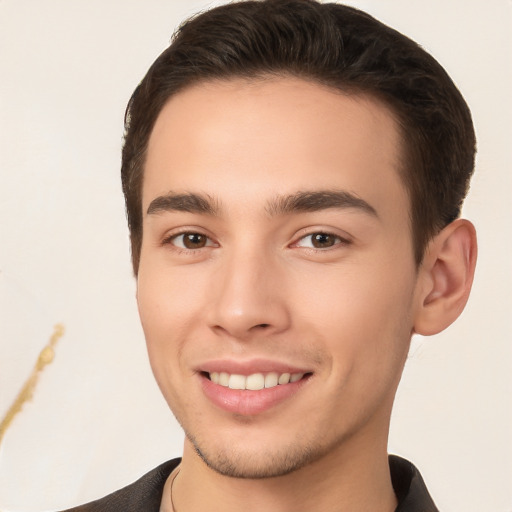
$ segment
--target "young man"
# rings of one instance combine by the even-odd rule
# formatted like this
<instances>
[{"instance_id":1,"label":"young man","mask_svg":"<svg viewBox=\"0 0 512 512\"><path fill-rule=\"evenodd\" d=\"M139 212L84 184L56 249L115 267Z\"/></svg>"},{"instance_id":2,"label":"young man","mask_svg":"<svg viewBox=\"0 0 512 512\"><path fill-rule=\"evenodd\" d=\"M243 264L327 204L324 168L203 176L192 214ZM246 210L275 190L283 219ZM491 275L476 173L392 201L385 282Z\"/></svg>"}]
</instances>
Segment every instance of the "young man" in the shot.
<instances>
[{"instance_id":1,"label":"young man","mask_svg":"<svg viewBox=\"0 0 512 512\"><path fill-rule=\"evenodd\" d=\"M175 511L334 511L429 512L437 510L415 466L386 452L391 408L413 333L431 335L444 329L459 316L469 295L476 258L476 238L472 224L458 217L474 164L475 140L470 113L459 92L439 64L412 41L354 8L305 0L273 0L235 3L199 15L181 27L169 48L157 59L131 99L127 111L122 176L130 229L138 305L155 379L186 434L183 458L166 463L128 487L94 503L72 510Z\"/></svg>"}]
</instances>

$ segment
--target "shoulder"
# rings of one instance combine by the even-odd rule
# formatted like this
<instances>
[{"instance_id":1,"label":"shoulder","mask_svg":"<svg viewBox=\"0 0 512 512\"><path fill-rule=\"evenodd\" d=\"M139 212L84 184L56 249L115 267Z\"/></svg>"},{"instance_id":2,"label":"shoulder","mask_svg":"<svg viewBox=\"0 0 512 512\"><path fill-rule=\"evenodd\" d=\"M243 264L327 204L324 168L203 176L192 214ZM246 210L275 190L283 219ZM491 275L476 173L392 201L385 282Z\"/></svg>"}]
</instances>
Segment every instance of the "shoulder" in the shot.
<instances>
[{"instance_id":1,"label":"shoulder","mask_svg":"<svg viewBox=\"0 0 512 512\"><path fill-rule=\"evenodd\" d=\"M135 482L103 498L62 512L117 512L121 510L124 512L159 512L163 489L167 478L174 468L179 464L181 459L173 459L162 464L146 474Z\"/></svg>"}]
</instances>

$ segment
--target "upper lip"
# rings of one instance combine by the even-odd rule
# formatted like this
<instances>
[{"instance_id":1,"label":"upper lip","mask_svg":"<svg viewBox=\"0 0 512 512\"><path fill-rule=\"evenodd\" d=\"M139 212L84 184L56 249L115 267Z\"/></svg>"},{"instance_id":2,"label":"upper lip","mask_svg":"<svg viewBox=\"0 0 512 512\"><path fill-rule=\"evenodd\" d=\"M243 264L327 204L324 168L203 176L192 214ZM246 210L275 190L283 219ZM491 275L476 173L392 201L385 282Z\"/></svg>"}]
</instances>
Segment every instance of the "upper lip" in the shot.
<instances>
[{"instance_id":1,"label":"upper lip","mask_svg":"<svg viewBox=\"0 0 512 512\"><path fill-rule=\"evenodd\" d=\"M205 372L209 373L216 372L225 372L230 374L249 375L257 373L266 373L275 372L280 374L287 373L311 373L312 370L284 362L260 358L262 359L241 360L227 359L221 359L211 360L199 365L197 369L200 372Z\"/></svg>"}]
</instances>

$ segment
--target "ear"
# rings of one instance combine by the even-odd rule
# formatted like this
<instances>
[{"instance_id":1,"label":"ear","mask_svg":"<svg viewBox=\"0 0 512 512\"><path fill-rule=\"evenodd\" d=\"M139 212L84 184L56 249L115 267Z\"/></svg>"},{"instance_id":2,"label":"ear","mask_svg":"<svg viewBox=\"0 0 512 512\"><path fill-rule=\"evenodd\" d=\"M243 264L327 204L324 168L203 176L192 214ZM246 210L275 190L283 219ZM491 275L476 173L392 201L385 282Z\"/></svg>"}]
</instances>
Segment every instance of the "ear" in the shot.
<instances>
[{"instance_id":1,"label":"ear","mask_svg":"<svg viewBox=\"0 0 512 512\"><path fill-rule=\"evenodd\" d=\"M442 230L429 244L419 271L417 293L418 297L414 326L414 332L423 335L431 335L439 333L456 320L463 310L469 297L474 275L477 252L476 232L472 223L464 219L457 219Z\"/></svg>"}]
</instances>

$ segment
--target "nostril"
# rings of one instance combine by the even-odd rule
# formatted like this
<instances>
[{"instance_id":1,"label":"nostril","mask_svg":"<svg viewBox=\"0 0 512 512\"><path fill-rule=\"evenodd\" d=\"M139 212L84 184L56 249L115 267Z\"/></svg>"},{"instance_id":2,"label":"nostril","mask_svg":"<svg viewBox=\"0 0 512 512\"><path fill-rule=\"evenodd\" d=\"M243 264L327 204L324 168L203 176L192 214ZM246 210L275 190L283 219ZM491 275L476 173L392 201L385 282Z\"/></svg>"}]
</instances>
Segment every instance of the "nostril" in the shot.
<instances>
[{"instance_id":1,"label":"nostril","mask_svg":"<svg viewBox=\"0 0 512 512\"><path fill-rule=\"evenodd\" d=\"M264 324L259 324L254 327L262 328L266 328L269 327L270 324L262 323Z\"/></svg>"}]
</instances>

